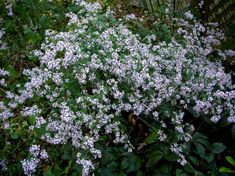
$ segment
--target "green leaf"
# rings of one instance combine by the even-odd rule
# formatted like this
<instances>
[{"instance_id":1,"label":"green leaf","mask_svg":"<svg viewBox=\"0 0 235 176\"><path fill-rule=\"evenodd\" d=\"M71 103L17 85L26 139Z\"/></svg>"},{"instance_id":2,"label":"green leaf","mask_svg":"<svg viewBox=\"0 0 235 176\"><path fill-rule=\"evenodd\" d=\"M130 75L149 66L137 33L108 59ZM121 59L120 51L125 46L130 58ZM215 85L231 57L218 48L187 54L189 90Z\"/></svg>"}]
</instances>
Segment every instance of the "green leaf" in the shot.
<instances>
[{"instance_id":1,"label":"green leaf","mask_svg":"<svg viewBox=\"0 0 235 176\"><path fill-rule=\"evenodd\" d=\"M187 164L184 166L184 170L188 173L195 173L196 170L189 164Z\"/></svg>"},{"instance_id":2,"label":"green leaf","mask_svg":"<svg viewBox=\"0 0 235 176\"><path fill-rule=\"evenodd\" d=\"M158 134L156 132L152 132L146 139L145 141L147 144L151 144L157 141L158 137Z\"/></svg>"},{"instance_id":3,"label":"green leaf","mask_svg":"<svg viewBox=\"0 0 235 176\"><path fill-rule=\"evenodd\" d=\"M12 139L18 139L19 137L19 136L15 131L11 136Z\"/></svg>"},{"instance_id":4,"label":"green leaf","mask_svg":"<svg viewBox=\"0 0 235 176\"><path fill-rule=\"evenodd\" d=\"M115 175L117 176L125 176L127 175L123 172L120 172Z\"/></svg>"},{"instance_id":5,"label":"green leaf","mask_svg":"<svg viewBox=\"0 0 235 176\"><path fill-rule=\"evenodd\" d=\"M54 164L53 171L53 173L57 176L59 176L63 174L63 170L60 168L58 164Z\"/></svg>"},{"instance_id":6,"label":"green leaf","mask_svg":"<svg viewBox=\"0 0 235 176\"><path fill-rule=\"evenodd\" d=\"M39 23L41 26L41 28L46 28L47 24L47 16L44 15L40 17L42 18L39 19Z\"/></svg>"},{"instance_id":7,"label":"green leaf","mask_svg":"<svg viewBox=\"0 0 235 176\"><path fill-rule=\"evenodd\" d=\"M205 148L199 143L195 143L196 150L198 154L202 157L204 157L205 153Z\"/></svg>"},{"instance_id":8,"label":"green leaf","mask_svg":"<svg viewBox=\"0 0 235 176\"><path fill-rule=\"evenodd\" d=\"M231 168L223 167L222 167L218 170L222 173L235 173L235 170L232 170Z\"/></svg>"},{"instance_id":9,"label":"green leaf","mask_svg":"<svg viewBox=\"0 0 235 176\"><path fill-rule=\"evenodd\" d=\"M198 143L202 144L206 147L208 147L210 144L207 139L203 138L196 138L194 141Z\"/></svg>"},{"instance_id":10,"label":"green leaf","mask_svg":"<svg viewBox=\"0 0 235 176\"><path fill-rule=\"evenodd\" d=\"M104 176L102 175L113 176L115 175L114 172L113 173L110 169L106 168L102 168L98 170L99 175Z\"/></svg>"},{"instance_id":11,"label":"green leaf","mask_svg":"<svg viewBox=\"0 0 235 176\"><path fill-rule=\"evenodd\" d=\"M178 169L176 171L176 176L187 176L187 174L182 171L184 170Z\"/></svg>"},{"instance_id":12,"label":"green leaf","mask_svg":"<svg viewBox=\"0 0 235 176\"><path fill-rule=\"evenodd\" d=\"M126 169L128 167L129 163L129 161L127 157L125 157L121 162L121 166L120 166L122 170Z\"/></svg>"},{"instance_id":13,"label":"green leaf","mask_svg":"<svg viewBox=\"0 0 235 176\"><path fill-rule=\"evenodd\" d=\"M213 153L218 154L223 152L226 148L226 146L224 144L220 143L214 143L211 145L212 151Z\"/></svg>"},{"instance_id":14,"label":"green leaf","mask_svg":"<svg viewBox=\"0 0 235 176\"><path fill-rule=\"evenodd\" d=\"M214 158L214 154L212 153L205 153L204 157L202 158L207 159L205 160L209 163L212 162Z\"/></svg>"},{"instance_id":15,"label":"green leaf","mask_svg":"<svg viewBox=\"0 0 235 176\"><path fill-rule=\"evenodd\" d=\"M163 153L159 151L157 151L153 153L155 154L153 155L149 155L152 157L149 157L149 159L146 165L146 167L152 167L163 157Z\"/></svg>"},{"instance_id":16,"label":"green leaf","mask_svg":"<svg viewBox=\"0 0 235 176\"><path fill-rule=\"evenodd\" d=\"M11 77L12 78L16 79L21 77L21 73L20 75L19 71L18 71L13 67L15 66L9 65L8 65L6 69L7 69L8 72L9 70Z\"/></svg>"},{"instance_id":17,"label":"green leaf","mask_svg":"<svg viewBox=\"0 0 235 176\"><path fill-rule=\"evenodd\" d=\"M108 165L107 163L107 168L111 170L115 170L118 166L118 163L115 161L110 162Z\"/></svg>"},{"instance_id":18,"label":"green leaf","mask_svg":"<svg viewBox=\"0 0 235 176\"><path fill-rule=\"evenodd\" d=\"M128 172L138 171L141 166L141 158L139 156L135 155L133 155L133 156L129 158L129 164L127 169L127 173Z\"/></svg>"},{"instance_id":19,"label":"green leaf","mask_svg":"<svg viewBox=\"0 0 235 176\"><path fill-rule=\"evenodd\" d=\"M43 173L43 176L54 176L54 175L51 169L51 166L49 166L47 170Z\"/></svg>"},{"instance_id":20,"label":"green leaf","mask_svg":"<svg viewBox=\"0 0 235 176\"><path fill-rule=\"evenodd\" d=\"M159 168L162 174L163 173L167 175L169 174L171 169L170 170L170 165L168 163L164 163L160 165Z\"/></svg>"},{"instance_id":21,"label":"green leaf","mask_svg":"<svg viewBox=\"0 0 235 176\"><path fill-rule=\"evenodd\" d=\"M228 162L235 167L235 161L231 156L227 156L225 157Z\"/></svg>"},{"instance_id":22,"label":"green leaf","mask_svg":"<svg viewBox=\"0 0 235 176\"><path fill-rule=\"evenodd\" d=\"M34 44L39 41L41 40L41 36L37 33L32 31L32 30L27 28L27 29L24 30L24 32L25 38L28 43Z\"/></svg>"},{"instance_id":23,"label":"green leaf","mask_svg":"<svg viewBox=\"0 0 235 176\"><path fill-rule=\"evenodd\" d=\"M141 172L143 171L138 171L136 174L136 176L143 176L145 175ZM126 174L125 173L125 175L126 175Z\"/></svg>"},{"instance_id":24,"label":"green leaf","mask_svg":"<svg viewBox=\"0 0 235 176\"><path fill-rule=\"evenodd\" d=\"M109 152L110 151L105 151L102 158L102 162L103 164L107 164L108 163L114 159L114 155Z\"/></svg>"},{"instance_id":25,"label":"green leaf","mask_svg":"<svg viewBox=\"0 0 235 176\"><path fill-rule=\"evenodd\" d=\"M208 137L198 132L197 132L193 135L193 139L199 138L208 139Z\"/></svg>"},{"instance_id":26,"label":"green leaf","mask_svg":"<svg viewBox=\"0 0 235 176\"><path fill-rule=\"evenodd\" d=\"M64 170L64 174L67 175L68 175L69 169L70 169L73 162L72 160L69 160L69 164L68 165Z\"/></svg>"},{"instance_id":27,"label":"green leaf","mask_svg":"<svg viewBox=\"0 0 235 176\"><path fill-rule=\"evenodd\" d=\"M28 120L30 124L30 125L34 125L36 122L36 117L34 116L30 116L28 119Z\"/></svg>"},{"instance_id":28,"label":"green leaf","mask_svg":"<svg viewBox=\"0 0 235 176\"><path fill-rule=\"evenodd\" d=\"M175 153L168 153L164 155L164 158L168 161L177 161L178 157Z\"/></svg>"},{"instance_id":29,"label":"green leaf","mask_svg":"<svg viewBox=\"0 0 235 176\"><path fill-rule=\"evenodd\" d=\"M199 166L199 162L197 158L193 156L189 156L189 158L192 162L194 164L198 166Z\"/></svg>"}]
</instances>

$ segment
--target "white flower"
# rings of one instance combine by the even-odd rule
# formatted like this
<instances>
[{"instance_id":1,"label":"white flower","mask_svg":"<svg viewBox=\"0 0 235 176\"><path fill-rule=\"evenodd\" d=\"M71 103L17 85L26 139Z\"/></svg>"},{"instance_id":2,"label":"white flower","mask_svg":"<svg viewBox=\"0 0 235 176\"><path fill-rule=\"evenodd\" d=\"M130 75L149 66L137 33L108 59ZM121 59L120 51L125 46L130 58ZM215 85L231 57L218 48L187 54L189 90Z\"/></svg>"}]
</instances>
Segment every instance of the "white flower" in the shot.
<instances>
[{"instance_id":1,"label":"white flower","mask_svg":"<svg viewBox=\"0 0 235 176\"><path fill-rule=\"evenodd\" d=\"M188 12L185 12L185 17L190 20L191 20L195 17L193 15L190 11L186 11Z\"/></svg>"},{"instance_id":2,"label":"white flower","mask_svg":"<svg viewBox=\"0 0 235 176\"><path fill-rule=\"evenodd\" d=\"M22 162L21 160L22 167L24 171L24 174L28 176L30 176L34 173L36 172L36 167L37 167L40 160L35 158L33 158L26 160L25 158Z\"/></svg>"},{"instance_id":3,"label":"white flower","mask_svg":"<svg viewBox=\"0 0 235 176\"><path fill-rule=\"evenodd\" d=\"M40 155L40 157L39 155L40 159L46 160L47 158L48 160L48 154L45 150L46 149L41 150Z\"/></svg>"},{"instance_id":4,"label":"white flower","mask_svg":"<svg viewBox=\"0 0 235 176\"><path fill-rule=\"evenodd\" d=\"M29 150L30 153L33 157L37 158L40 152L40 146L38 145L32 145Z\"/></svg>"}]
</instances>

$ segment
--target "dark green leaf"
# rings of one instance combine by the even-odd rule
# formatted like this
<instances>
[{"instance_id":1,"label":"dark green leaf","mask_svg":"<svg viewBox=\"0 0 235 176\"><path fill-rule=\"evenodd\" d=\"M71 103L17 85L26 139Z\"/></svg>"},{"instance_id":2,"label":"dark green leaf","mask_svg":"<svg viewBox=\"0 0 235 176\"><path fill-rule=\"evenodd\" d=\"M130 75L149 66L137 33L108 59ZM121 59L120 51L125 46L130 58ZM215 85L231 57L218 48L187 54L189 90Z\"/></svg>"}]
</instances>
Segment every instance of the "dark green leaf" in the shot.
<instances>
[{"instance_id":1,"label":"dark green leaf","mask_svg":"<svg viewBox=\"0 0 235 176\"><path fill-rule=\"evenodd\" d=\"M216 154L221 153L226 149L226 146L224 144L220 143L214 143L211 145L212 151L212 152Z\"/></svg>"},{"instance_id":2,"label":"dark green leaf","mask_svg":"<svg viewBox=\"0 0 235 176\"><path fill-rule=\"evenodd\" d=\"M208 137L198 132L197 132L193 135L193 139L199 138L208 139Z\"/></svg>"},{"instance_id":3,"label":"dark green leaf","mask_svg":"<svg viewBox=\"0 0 235 176\"><path fill-rule=\"evenodd\" d=\"M167 175L169 174L171 169L170 170L170 165L168 163L164 163L160 165L159 168L162 174L163 173Z\"/></svg>"},{"instance_id":4,"label":"dark green leaf","mask_svg":"<svg viewBox=\"0 0 235 176\"><path fill-rule=\"evenodd\" d=\"M129 158L129 164L127 169L127 173L128 172L138 171L141 165L141 158L139 156L135 155L133 155L133 156Z\"/></svg>"},{"instance_id":5,"label":"dark green leaf","mask_svg":"<svg viewBox=\"0 0 235 176\"><path fill-rule=\"evenodd\" d=\"M121 168L122 170L127 168L129 164L129 161L127 157L125 157L121 162Z\"/></svg>"},{"instance_id":6,"label":"dark green leaf","mask_svg":"<svg viewBox=\"0 0 235 176\"><path fill-rule=\"evenodd\" d=\"M209 163L212 162L214 158L214 154L212 153L205 153L204 157L202 158L207 159L205 160Z\"/></svg>"},{"instance_id":7,"label":"dark green leaf","mask_svg":"<svg viewBox=\"0 0 235 176\"><path fill-rule=\"evenodd\" d=\"M199 162L197 158L193 156L189 156L189 158L193 163L194 164L198 166L199 166Z\"/></svg>"},{"instance_id":8,"label":"dark green leaf","mask_svg":"<svg viewBox=\"0 0 235 176\"><path fill-rule=\"evenodd\" d=\"M110 152L105 152L103 155L102 160L103 164L106 164L113 160L114 157L113 154L109 153Z\"/></svg>"},{"instance_id":9,"label":"dark green leaf","mask_svg":"<svg viewBox=\"0 0 235 176\"><path fill-rule=\"evenodd\" d=\"M208 147L210 144L207 139L203 138L196 138L194 141L198 143L202 144L206 147Z\"/></svg>"},{"instance_id":10,"label":"dark green leaf","mask_svg":"<svg viewBox=\"0 0 235 176\"><path fill-rule=\"evenodd\" d=\"M115 176L116 174L109 169L107 168L102 168L98 170L99 175L101 176L105 175L104 176L108 175L106 176Z\"/></svg>"},{"instance_id":11,"label":"dark green leaf","mask_svg":"<svg viewBox=\"0 0 235 176\"><path fill-rule=\"evenodd\" d=\"M184 170L188 173L195 173L195 170L191 165L187 164L184 166Z\"/></svg>"},{"instance_id":12,"label":"dark green leaf","mask_svg":"<svg viewBox=\"0 0 235 176\"><path fill-rule=\"evenodd\" d=\"M187 176L187 174L182 171L184 170L178 169L176 171L176 176Z\"/></svg>"},{"instance_id":13,"label":"dark green leaf","mask_svg":"<svg viewBox=\"0 0 235 176\"><path fill-rule=\"evenodd\" d=\"M110 162L108 165L107 163L107 168L111 170L115 170L117 168L118 164L116 161L114 161Z\"/></svg>"},{"instance_id":14,"label":"dark green leaf","mask_svg":"<svg viewBox=\"0 0 235 176\"><path fill-rule=\"evenodd\" d=\"M198 154L202 157L204 157L205 153L205 148L199 143L195 143L196 150Z\"/></svg>"},{"instance_id":15,"label":"dark green leaf","mask_svg":"<svg viewBox=\"0 0 235 176\"><path fill-rule=\"evenodd\" d=\"M164 155L164 158L168 161L177 161L178 157L175 153L166 153L168 154Z\"/></svg>"},{"instance_id":16,"label":"dark green leaf","mask_svg":"<svg viewBox=\"0 0 235 176\"><path fill-rule=\"evenodd\" d=\"M158 151L160 152L157 151L153 153L155 154L154 155L150 155L153 157L149 157L149 159L146 165L146 167L151 167L155 165L163 156L162 152Z\"/></svg>"}]
</instances>

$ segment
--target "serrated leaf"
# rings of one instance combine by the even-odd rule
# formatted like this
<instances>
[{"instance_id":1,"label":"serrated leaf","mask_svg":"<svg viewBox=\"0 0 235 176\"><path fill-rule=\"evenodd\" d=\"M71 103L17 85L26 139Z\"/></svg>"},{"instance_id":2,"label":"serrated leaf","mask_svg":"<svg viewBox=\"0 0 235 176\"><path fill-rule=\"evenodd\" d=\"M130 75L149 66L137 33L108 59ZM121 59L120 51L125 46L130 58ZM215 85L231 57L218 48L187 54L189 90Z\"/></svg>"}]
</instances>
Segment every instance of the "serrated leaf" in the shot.
<instances>
[{"instance_id":1,"label":"serrated leaf","mask_svg":"<svg viewBox=\"0 0 235 176\"><path fill-rule=\"evenodd\" d=\"M211 145L212 151L213 153L218 154L223 152L226 148L226 146L224 144L220 143L214 143Z\"/></svg>"}]
</instances>

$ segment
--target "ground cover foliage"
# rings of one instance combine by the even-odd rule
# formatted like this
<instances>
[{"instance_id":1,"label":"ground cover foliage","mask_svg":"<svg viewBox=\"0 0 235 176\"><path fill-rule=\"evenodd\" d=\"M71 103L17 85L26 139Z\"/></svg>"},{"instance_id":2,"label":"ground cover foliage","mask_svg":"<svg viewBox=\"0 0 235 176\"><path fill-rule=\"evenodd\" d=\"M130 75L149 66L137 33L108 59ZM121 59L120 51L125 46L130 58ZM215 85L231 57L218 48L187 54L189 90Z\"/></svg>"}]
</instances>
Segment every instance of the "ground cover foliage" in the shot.
<instances>
[{"instance_id":1,"label":"ground cover foliage","mask_svg":"<svg viewBox=\"0 0 235 176\"><path fill-rule=\"evenodd\" d=\"M109 9L108 2L94 3L81 0L71 1L31 1L7 1L1 4L0 9L4 12L0 21L0 48L1 65L0 74L0 126L0 173L6 175L119 175L219 175L223 173L234 173L234 159L235 120L234 116L235 94L232 70L224 68L225 59L229 59L232 65L235 54L231 49L221 50L221 41L227 39L215 23L204 24L194 17L190 11L180 11L180 18L171 13L170 6L149 17L140 10L135 11L137 16L130 14L120 17L120 10L117 15Z\"/></svg>"}]
</instances>

